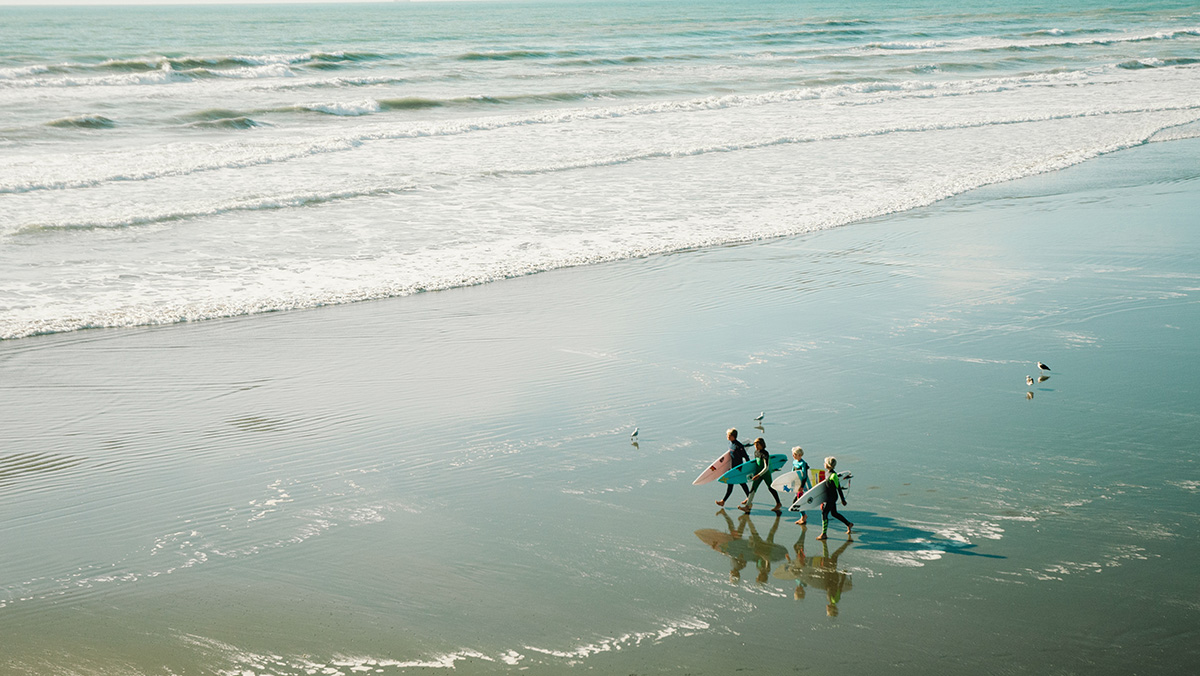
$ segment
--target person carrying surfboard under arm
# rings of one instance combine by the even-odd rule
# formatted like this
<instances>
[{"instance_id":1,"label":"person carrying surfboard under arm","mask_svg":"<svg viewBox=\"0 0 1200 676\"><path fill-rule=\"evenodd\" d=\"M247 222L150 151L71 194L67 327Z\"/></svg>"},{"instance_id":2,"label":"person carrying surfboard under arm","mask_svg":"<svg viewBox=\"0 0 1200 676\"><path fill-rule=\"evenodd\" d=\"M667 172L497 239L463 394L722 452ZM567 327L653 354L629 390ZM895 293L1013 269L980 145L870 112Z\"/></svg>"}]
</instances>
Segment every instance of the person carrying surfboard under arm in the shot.
<instances>
[{"instance_id":1,"label":"person carrying surfboard under arm","mask_svg":"<svg viewBox=\"0 0 1200 676\"><path fill-rule=\"evenodd\" d=\"M730 447L729 451L732 457L732 462L731 467L736 467L745 462L749 461L749 457L746 450L745 445L738 440L738 430L731 428L727 432L727 438L730 443ZM728 484L724 497L716 502L717 505L723 507L725 503L729 498L734 488L734 484ZM745 483L740 484L748 499L750 493L749 489Z\"/></svg>"},{"instance_id":2,"label":"person carrying surfboard under arm","mask_svg":"<svg viewBox=\"0 0 1200 676\"><path fill-rule=\"evenodd\" d=\"M847 526L847 534L850 535L854 524L838 513L836 504L839 499L844 507L847 504L841 484L840 478L835 470L837 460L833 456L825 458L824 465L828 476L827 480L833 490L826 494L827 500L821 505L822 519L822 531L816 540L825 540L827 536L828 521L831 514Z\"/></svg>"},{"instance_id":3,"label":"person carrying surfboard under arm","mask_svg":"<svg viewBox=\"0 0 1200 676\"><path fill-rule=\"evenodd\" d=\"M760 484L765 482L768 490L776 502L775 506L771 511L779 514L782 510L782 505L778 493L771 487L770 456L766 449L765 440L760 437L754 440L755 459L760 468L758 472L752 476L753 482L745 502L740 509L748 514L751 510L754 496Z\"/></svg>"},{"instance_id":4,"label":"person carrying surfboard under arm","mask_svg":"<svg viewBox=\"0 0 1200 676\"><path fill-rule=\"evenodd\" d=\"M811 487L809 481L809 466L803 458L803 449L799 446L795 446L792 450L793 461L792 464L794 470L798 472L800 479L800 485L795 494L795 498L798 498L806 492ZM806 512L801 511L800 519L795 522L798 525L805 525L807 522Z\"/></svg>"}]
</instances>

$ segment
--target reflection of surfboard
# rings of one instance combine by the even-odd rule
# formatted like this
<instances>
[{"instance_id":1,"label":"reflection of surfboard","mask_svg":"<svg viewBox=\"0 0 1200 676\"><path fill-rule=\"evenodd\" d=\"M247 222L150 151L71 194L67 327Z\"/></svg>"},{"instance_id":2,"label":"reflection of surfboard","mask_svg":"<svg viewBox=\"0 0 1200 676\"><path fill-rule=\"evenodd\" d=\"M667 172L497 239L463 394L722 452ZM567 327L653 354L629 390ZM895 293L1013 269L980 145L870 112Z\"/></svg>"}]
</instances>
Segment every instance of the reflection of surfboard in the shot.
<instances>
[{"instance_id":1,"label":"reflection of surfboard","mask_svg":"<svg viewBox=\"0 0 1200 676\"><path fill-rule=\"evenodd\" d=\"M759 471L759 467L757 461L752 459L728 471L719 478L719 481L728 484L738 484L747 483L751 477ZM771 472L775 471L784 466L788 460L788 456L781 454L771 454L769 457L769 467Z\"/></svg>"},{"instance_id":2,"label":"reflection of surfboard","mask_svg":"<svg viewBox=\"0 0 1200 676\"><path fill-rule=\"evenodd\" d=\"M787 550L784 546L766 541L747 538L740 538L732 540L721 547L722 551L731 556L746 558L757 557L770 562L784 560Z\"/></svg>"},{"instance_id":3,"label":"reflection of surfboard","mask_svg":"<svg viewBox=\"0 0 1200 676\"><path fill-rule=\"evenodd\" d=\"M732 541L738 538L730 533L714 529L699 529L694 532L700 540L714 549L719 551L723 551L723 547Z\"/></svg>"},{"instance_id":4,"label":"reflection of surfboard","mask_svg":"<svg viewBox=\"0 0 1200 676\"><path fill-rule=\"evenodd\" d=\"M772 575L778 579L782 580L791 581L798 580L807 577L807 572L806 567L793 564L787 565L776 568L772 571Z\"/></svg>"},{"instance_id":5,"label":"reflection of surfboard","mask_svg":"<svg viewBox=\"0 0 1200 676\"><path fill-rule=\"evenodd\" d=\"M829 567L823 557L813 557L803 566L793 564L777 568L771 572L777 579L790 581L802 579L809 587L820 590L826 590L832 587L837 588L844 592L852 589L852 575Z\"/></svg>"},{"instance_id":6,"label":"reflection of surfboard","mask_svg":"<svg viewBox=\"0 0 1200 676\"><path fill-rule=\"evenodd\" d=\"M746 559L757 557L771 562L784 559L787 549L781 545L754 538L744 538L716 529L699 529L694 532L700 540L714 549L732 557Z\"/></svg>"},{"instance_id":7,"label":"reflection of surfboard","mask_svg":"<svg viewBox=\"0 0 1200 676\"><path fill-rule=\"evenodd\" d=\"M693 483L693 485L702 485L716 480L726 472L732 468L732 451L727 451L702 472Z\"/></svg>"},{"instance_id":8,"label":"reflection of surfboard","mask_svg":"<svg viewBox=\"0 0 1200 676\"><path fill-rule=\"evenodd\" d=\"M836 490L828 480L824 480L816 484L793 502L790 511L798 511L812 507L818 507L829 499L836 499ZM838 476L844 491L852 475L848 472L840 472ZM832 498L828 495L830 491L834 492ZM822 474L826 473L821 469Z\"/></svg>"}]
</instances>

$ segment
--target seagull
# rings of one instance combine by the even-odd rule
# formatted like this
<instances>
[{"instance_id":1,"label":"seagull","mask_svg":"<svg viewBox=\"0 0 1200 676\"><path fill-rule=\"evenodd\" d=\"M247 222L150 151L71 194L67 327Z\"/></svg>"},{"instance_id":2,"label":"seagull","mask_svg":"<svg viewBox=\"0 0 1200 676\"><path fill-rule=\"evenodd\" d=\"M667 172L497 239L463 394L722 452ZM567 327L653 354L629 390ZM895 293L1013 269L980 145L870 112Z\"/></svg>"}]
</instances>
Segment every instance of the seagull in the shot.
<instances>
[{"instance_id":1,"label":"seagull","mask_svg":"<svg viewBox=\"0 0 1200 676\"><path fill-rule=\"evenodd\" d=\"M631 434L630 438L635 440L638 436L639 432L639 428L635 427L634 431Z\"/></svg>"},{"instance_id":2,"label":"seagull","mask_svg":"<svg viewBox=\"0 0 1200 676\"><path fill-rule=\"evenodd\" d=\"M758 416L753 419L756 421L762 421L765 415L765 413L764 412L760 412Z\"/></svg>"},{"instance_id":3,"label":"seagull","mask_svg":"<svg viewBox=\"0 0 1200 676\"><path fill-rule=\"evenodd\" d=\"M1039 361L1036 362L1038 368L1044 371L1049 371L1052 369L1045 364Z\"/></svg>"},{"instance_id":4,"label":"seagull","mask_svg":"<svg viewBox=\"0 0 1200 676\"><path fill-rule=\"evenodd\" d=\"M1026 378L1026 382L1027 386L1031 386L1035 383L1031 376L1027 375Z\"/></svg>"}]
</instances>

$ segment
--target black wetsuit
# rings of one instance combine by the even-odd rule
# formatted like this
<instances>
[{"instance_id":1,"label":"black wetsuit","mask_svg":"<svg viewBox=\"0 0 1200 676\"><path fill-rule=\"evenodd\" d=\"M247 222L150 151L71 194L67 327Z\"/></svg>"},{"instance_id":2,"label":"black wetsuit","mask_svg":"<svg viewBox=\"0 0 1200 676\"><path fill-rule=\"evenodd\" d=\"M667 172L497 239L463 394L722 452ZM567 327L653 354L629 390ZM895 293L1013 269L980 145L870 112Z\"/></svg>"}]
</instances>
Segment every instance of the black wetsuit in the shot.
<instances>
[{"instance_id":1,"label":"black wetsuit","mask_svg":"<svg viewBox=\"0 0 1200 676\"><path fill-rule=\"evenodd\" d=\"M836 472L830 471L830 476L827 480L831 485L834 490L826 492L827 500L821 505L822 519L822 537L826 534L830 514L839 520L849 528L852 527L852 523L842 516L837 509L837 503L839 499L844 500L844 495L842 487L840 485L840 479Z\"/></svg>"},{"instance_id":2,"label":"black wetsuit","mask_svg":"<svg viewBox=\"0 0 1200 676\"><path fill-rule=\"evenodd\" d=\"M730 452L732 456L732 463L731 467L735 468L748 461L749 457L743 444L739 441L735 439L730 441ZM721 502L727 501L730 496L735 484L728 484L726 492ZM750 492L746 483L739 484L748 497Z\"/></svg>"}]
</instances>

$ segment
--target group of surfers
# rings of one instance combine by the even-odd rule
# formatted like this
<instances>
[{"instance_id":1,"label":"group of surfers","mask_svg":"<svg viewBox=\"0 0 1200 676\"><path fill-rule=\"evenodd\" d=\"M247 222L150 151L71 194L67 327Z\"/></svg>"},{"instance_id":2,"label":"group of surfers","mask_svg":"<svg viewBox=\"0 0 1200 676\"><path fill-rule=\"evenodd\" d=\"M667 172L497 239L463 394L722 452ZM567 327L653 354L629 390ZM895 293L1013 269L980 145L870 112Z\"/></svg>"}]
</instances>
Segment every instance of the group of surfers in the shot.
<instances>
[{"instance_id":1,"label":"group of surfers","mask_svg":"<svg viewBox=\"0 0 1200 676\"><path fill-rule=\"evenodd\" d=\"M760 437L753 441L754 459L759 469L751 477L752 485L748 488L746 483L736 484L741 486L747 496L738 507L747 514L751 512L754 497L760 485L765 483L776 504L771 510L777 514L782 513L782 505L779 494L771 486L772 478L769 455L766 450L766 441ZM847 504L839 476L835 470L836 458L831 456L824 459L824 468L834 492L821 505L822 527L821 533L816 539L825 540L830 515L846 524L848 536L852 532L853 524L838 512L836 503L840 500L843 507ZM809 466L803 458L804 451L799 445L792 449L792 468L798 472L801 484L796 493L797 498L810 488ZM750 461L746 446L738 440L738 430L731 427L727 432L733 468ZM728 484L724 497L716 501L717 505L723 507L732 493L735 484ZM807 526L807 514L802 510L797 525Z\"/></svg>"}]
</instances>

